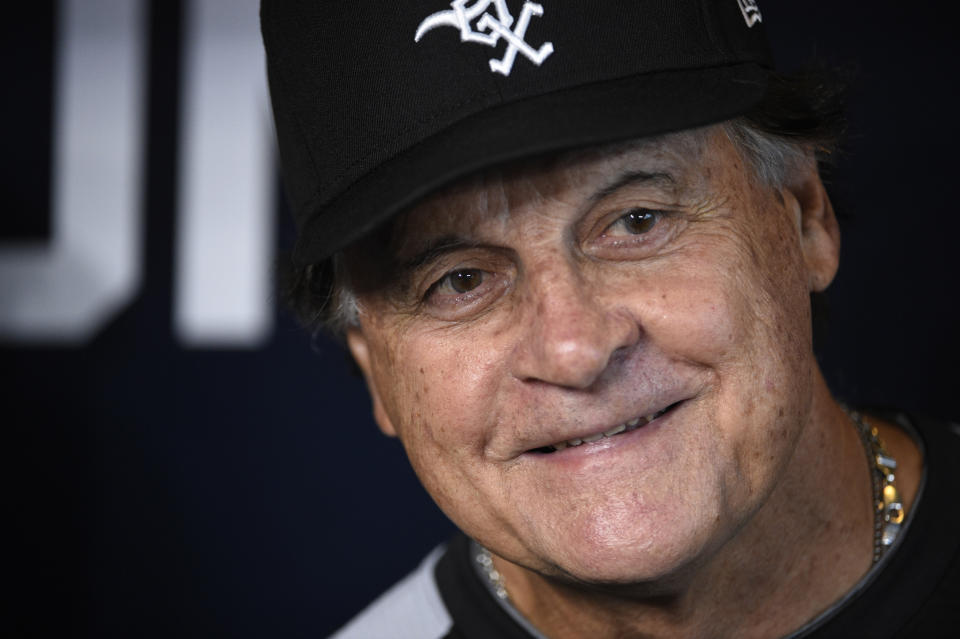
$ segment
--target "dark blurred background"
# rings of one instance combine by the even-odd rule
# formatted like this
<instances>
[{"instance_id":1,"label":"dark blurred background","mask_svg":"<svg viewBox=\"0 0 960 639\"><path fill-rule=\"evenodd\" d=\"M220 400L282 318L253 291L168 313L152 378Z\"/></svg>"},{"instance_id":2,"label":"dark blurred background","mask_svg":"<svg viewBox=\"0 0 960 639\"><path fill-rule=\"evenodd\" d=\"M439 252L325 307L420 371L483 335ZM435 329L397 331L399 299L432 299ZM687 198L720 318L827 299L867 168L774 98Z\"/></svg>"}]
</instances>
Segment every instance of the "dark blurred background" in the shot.
<instances>
[{"instance_id":1,"label":"dark blurred background","mask_svg":"<svg viewBox=\"0 0 960 639\"><path fill-rule=\"evenodd\" d=\"M0 360L7 516L13 636L189 636L273 637L326 636L410 568L453 529L419 487L396 442L383 438L373 425L364 388L337 346L321 338L313 342L277 307L269 264L293 237L276 168L254 0L40 0L8 10L0 29L2 163L0 233ZM849 136L829 188L844 219L843 261L830 295L829 329L819 348L832 388L854 403L888 405L959 419L954 393L959 359L956 269L958 152L957 37L942 3L804 1L759 3L781 67L794 68L815 61L842 66L851 77Z\"/></svg>"}]
</instances>

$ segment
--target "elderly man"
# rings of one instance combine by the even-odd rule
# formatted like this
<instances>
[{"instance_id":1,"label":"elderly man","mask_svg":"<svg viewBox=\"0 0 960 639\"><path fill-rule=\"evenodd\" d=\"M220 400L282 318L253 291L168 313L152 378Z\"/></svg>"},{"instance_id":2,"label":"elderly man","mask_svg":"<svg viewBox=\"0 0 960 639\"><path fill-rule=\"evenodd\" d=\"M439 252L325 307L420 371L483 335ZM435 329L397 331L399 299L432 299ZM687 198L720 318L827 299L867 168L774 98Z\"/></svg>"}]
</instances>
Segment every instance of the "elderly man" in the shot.
<instances>
[{"instance_id":1,"label":"elderly man","mask_svg":"<svg viewBox=\"0 0 960 639\"><path fill-rule=\"evenodd\" d=\"M867 416L833 399L812 352L811 296L828 287L838 267L840 234L816 161L832 148L839 122L834 95L810 78L785 78L772 71L759 7L751 0L677 0L587 3L423 0L415 2L264 2L262 16L273 102L287 182L300 233L289 269L291 298L306 319L343 337L369 387L376 421L386 434L398 437L427 492L463 532L349 624L341 637L928 636L949 632L958 580L956 497L960 484L950 467L960 441L946 426L903 415Z\"/></svg>"}]
</instances>

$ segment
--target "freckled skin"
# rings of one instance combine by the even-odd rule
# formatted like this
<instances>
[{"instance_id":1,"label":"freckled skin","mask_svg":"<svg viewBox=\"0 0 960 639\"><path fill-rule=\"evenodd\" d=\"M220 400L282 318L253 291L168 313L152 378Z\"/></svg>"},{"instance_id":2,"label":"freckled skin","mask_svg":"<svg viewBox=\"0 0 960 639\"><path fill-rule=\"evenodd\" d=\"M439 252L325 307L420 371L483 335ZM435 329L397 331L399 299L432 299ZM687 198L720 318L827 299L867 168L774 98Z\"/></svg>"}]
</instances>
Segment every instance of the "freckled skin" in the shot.
<instances>
[{"instance_id":1,"label":"freckled skin","mask_svg":"<svg viewBox=\"0 0 960 639\"><path fill-rule=\"evenodd\" d=\"M783 544L843 544L851 529L866 530L846 558L823 567L836 575L792 617L777 600L778 622L757 621L758 636L793 628L841 594L863 572L869 553L869 487L850 479L851 489L825 506L803 492L856 457L858 442L822 383L811 349L809 292L829 284L835 269L839 238L814 168L799 177L794 192L758 184L720 128L646 144L578 154L474 177L426 200L397 223L387 249L402 262L432 238L466 234L476 247L455 251L414 271L407 282L376 287L368 272L360 298L360 326L348 332L348 344L366 376L381 429L399 437L424 487L458 526L494 552L517 606L551 636L608 636L639 631L723 635L717 615L738 608L709 586L736 593L787 560ZM529 450L615 425L679 402L660 427L615 448L576 449L565 465ZM480 269L487 278L471 304L440 304L443 294L422 299L422 292L455 268ZM632 207L669 210L641 245L615 225L618 215ZM669 183L629 185L595 199L598 189L623 172L669 173ZM783 530L810 524L807 509L851 512L834 520L838 531ZM349 258L357 271L372 254L367 246ZM805 484L796 471L801 464L807 472L824 471ZM762 596L754 608L758 619L766 619ZM761 569L750 553L769 558ZM770 593L789 591L780 583Z\"/></svg>"}]
</instances>

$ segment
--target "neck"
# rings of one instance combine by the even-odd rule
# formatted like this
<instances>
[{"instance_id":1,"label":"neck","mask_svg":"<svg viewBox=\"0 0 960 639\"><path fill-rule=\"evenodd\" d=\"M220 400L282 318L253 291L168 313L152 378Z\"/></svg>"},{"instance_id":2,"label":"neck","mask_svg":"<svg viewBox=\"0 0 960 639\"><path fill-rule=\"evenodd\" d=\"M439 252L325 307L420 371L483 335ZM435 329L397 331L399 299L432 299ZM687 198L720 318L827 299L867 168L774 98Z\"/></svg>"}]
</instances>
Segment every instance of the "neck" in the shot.
<instances>
[{"instance_id":1,"label":"neck","mask_svg":"<svg viewBox=\"0 0 960 639\"><path fill-rule=\"evenodd\" d=\"M660 584L644 584L642 588L588 589L537 574L497 557L494 562L505 577L513 604L540 630L552 638L635 636L781 636L803 625L848 592L872 565L872 528L871 489L865 456L856 430L841 407L833 400L821 376L817 372L812 408L786 473L751 520L716 553Z\"/></svg>"}]
</instances>

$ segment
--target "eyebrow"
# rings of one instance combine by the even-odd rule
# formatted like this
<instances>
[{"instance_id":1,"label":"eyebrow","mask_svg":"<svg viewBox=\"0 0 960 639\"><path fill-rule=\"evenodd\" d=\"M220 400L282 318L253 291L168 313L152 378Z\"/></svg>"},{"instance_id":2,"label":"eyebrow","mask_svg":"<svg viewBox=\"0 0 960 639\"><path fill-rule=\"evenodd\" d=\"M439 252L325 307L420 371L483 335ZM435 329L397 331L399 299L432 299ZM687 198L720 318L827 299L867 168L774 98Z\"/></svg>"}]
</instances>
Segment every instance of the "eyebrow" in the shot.
<instances>
[{"instance_id":1,"label":"eyebrow","mask_svg":"<svg viewBox=\"0 0 960 639\"><path fill-rule=\"evenodd\" d=\"M407 273L435 260L443 255L461 250L479 247L481 243L457 235L447 234L430 240L425 246L410 257L399 261L396 265L398 274ZM643 184L650 184L664 186L673 186L677 183L674 177L668 173L662 172L630 171L621 174L610 183L592 194L589 199L591 205L627 186Z\"/></svg>"},{"instance_id":2,"label":"eyebrow","mask_svg":"<svg viewBox=\"0 0 960 639\"><path fill-rule=\"evenodd\" d=\"M592 194L590 198L590 205L594 204L623 188L627 186L650 184L657 186L674 186L678 183L670 173L660 172L630 171L621 174L610 183Z\"/></svg>"},{"instance_id":3,"label":"eyebrow","mask_svg":"<svg viewBox=\"0 0 960 639\"><path fill-rule=\"evenodd\" d=\"M479 245L476 241L472 241L456 235L444 235L433 239L423 248L409 258L400 261L397 268L401 272L408 272L416 269L448 253L475 247Z\"/></svg>"}]
</instances>

